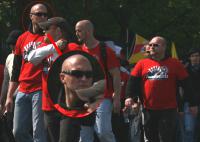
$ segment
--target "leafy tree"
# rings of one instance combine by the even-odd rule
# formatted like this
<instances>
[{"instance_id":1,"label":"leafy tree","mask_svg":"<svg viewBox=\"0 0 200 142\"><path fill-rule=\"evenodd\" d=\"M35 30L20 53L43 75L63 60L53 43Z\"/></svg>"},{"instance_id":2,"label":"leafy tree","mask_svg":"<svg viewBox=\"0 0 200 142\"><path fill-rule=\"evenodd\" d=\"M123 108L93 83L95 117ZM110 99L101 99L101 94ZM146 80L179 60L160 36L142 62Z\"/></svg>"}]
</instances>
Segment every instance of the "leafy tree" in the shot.
<instances>
[{"instance_id":1,"label":"leafy tree","mask_svg":"<svg viewBox=\"0 0 200 142\"><path fill-rule=\"evenodd\" d=\"M51 16L52 15L65 17L71 24L74 28L74 24L79 20L84 19L90 19L94 23L96 35L107 37L116 41L125 47L127 46L127 30L133 33L137 33L149 39L153 36L158 35L166 37L169 42L173 41L176 45L178 52L178 56L183 56L192 47L199 47L200 35L200 1L196 0L189 1L187 0L142 0L56 0L40 0L40 1L48 3L49 8L52 12ZM0 32L1 36L0 39L5 39L11 29L20 28L22 29L27 26L29 22L28 17L29 12L27 6L36 1L26 0L1 0L0 5L0 26L1 30ZM130 41L128 45L132 45Z\"/></svg>"}]
</instances>

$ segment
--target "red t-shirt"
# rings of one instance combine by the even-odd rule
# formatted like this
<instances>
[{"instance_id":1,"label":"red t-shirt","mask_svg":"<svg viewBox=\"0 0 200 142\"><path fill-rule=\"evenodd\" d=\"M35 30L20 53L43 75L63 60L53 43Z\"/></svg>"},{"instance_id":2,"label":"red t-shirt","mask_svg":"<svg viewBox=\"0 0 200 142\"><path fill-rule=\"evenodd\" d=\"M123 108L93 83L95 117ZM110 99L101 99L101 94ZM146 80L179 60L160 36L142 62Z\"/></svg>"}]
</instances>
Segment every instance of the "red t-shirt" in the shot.
<instances>
[{"instance_id":1,"label":"red t-shirt","mask_svg":"<svg viewBox=\"0 0 200 142\"><path fill-rule=\"evenodd\" d=\"M51 99L50 98L47 87L47 81L48 73L49 69L54 61L58 56L57 54L56 57L52 57L56 55L54 53L54 55L50 55L43 63L43 67L42 82L42 110L47 111L55 110L54 109L54 105ZM80 50L80 46L74 43L69 43L66 47L64 51L61 51L64 53L75 50Z\"/></svg>"},{"instance_id":2,"label":"red t-shirt","mask_svg":"<svg viewBox=\"0 0 200 142\"><path fill-rule=\"evenodd\" d=\"M116 57L115 53L114 52L111 48L107 47L106 46L107 60L107 69L109 70L117 67L118 69L120 66L119 61ZM82 46L82 50L92 55L98 60L102 67L104 67L103 64L103 60L101 55L100 46L98 45L94 48L90 49L83 45ZM112 98L113 92L113 87L108 87L110 88L106 88L105 93L105 98ZM112 80L109 81L109 86L112 86Z\"/></svg>"},{"instance_id":3,"label":"red t-shirt","mask_svg":"<svg viewBox=\"0 0 200 142\"><path fill-rule=\"evenodd\" d=\"M28 62L27 61L27 56L30 51L37 48L41 44L43 40L43 36L42 36L38 34L34 34L28 31L27 31L20 36L17 41L15 51L15 55L19 55L22 56L22 64L19 79L19 91L26 93L29 93L43 89L42 88L42 68L42 64L35 66L32 63Z\"/></svg>"},{"instance_id":4,"label":"red t-shirt","mask_svg":"<svg viewBox=\"0 0 200 142\"><path fill-rule=\"evenodd\" d=\"M157 61L150 59L147 58L142 60L138 62L134 68L131 73L131 76L141 77L142 79L142 88L144 104L144 107L150 109L164 109L175 108L177 107L176 96L176 90L177 80L181 80L185 79L188 75L188 74L184 67L177 59L169 58L166 59L161 61Z\"/></svg>"}]
</instances>

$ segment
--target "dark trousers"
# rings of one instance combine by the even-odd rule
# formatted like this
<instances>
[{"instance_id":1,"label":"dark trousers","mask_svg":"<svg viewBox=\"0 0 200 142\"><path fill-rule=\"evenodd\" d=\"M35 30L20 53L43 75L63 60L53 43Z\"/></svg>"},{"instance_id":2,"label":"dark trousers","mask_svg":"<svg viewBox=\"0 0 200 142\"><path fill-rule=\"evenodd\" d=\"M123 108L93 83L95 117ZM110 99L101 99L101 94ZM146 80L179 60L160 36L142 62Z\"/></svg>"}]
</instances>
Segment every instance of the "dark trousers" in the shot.
<instances>
[{"instance_id":1,"label":"dark trousers","mask_svg":"<svg viewBox=\"0 0 200 142\"><path fill-rule=\"evenodd\" d=\"M80 120L76 118L64 117L60 122L60 137L59 142L77 142L79 141L80 133Z\"/></svg>"},{"instance_id":2,"label":"dark trousers","mask_svg":"<svg viewBox=\"0 0 200 142\"><path fill-rule=\"evenodd\" d=\"M116 140L116 142L130 142L129 131L129 124L125 123L124 116L123 118L123 114L121 111L120 115L118 114L114 114L113 112L112 117L112 126L113 132L115 136Z\"/></svg>"},{"instance_id":3,"label":"dark trousers","mask_svg":"<svg viewBox=\"0 0 200 142\"><path fill-rule=\"evenodd\" d=\"M47 133L47 141L50 142L58 142L59 138L60 128L60 124L61 116L59 112L55 111L44 111L44 118L45 126Z\"/></svg>"},{"instance_id":4,"label":"dark trousers","mask_svg":"<svg viewBox=\"0 0 200 142\"><path fill-rule=\"evenodd\" d=\"M96 113L95 112L85 117L81 118L73 118L65 116L62 116L62 118L60 122L60 137L59 142L79 142L80 134L80 127L81 125L92 126L94 125Z\"/></svg>"},{"instance_id":5,"label":"dark trousers","mask_svg":"<svg viewBox=\"0 0 200 142\"><path fill-rule=\"evenodd\" d=\"M157 110L152 110L144 109L144 130L145 135L148 141L149 142L173 142L176 132L176 116L177 112L176 109Z\"/></svg>"}]
</instances>

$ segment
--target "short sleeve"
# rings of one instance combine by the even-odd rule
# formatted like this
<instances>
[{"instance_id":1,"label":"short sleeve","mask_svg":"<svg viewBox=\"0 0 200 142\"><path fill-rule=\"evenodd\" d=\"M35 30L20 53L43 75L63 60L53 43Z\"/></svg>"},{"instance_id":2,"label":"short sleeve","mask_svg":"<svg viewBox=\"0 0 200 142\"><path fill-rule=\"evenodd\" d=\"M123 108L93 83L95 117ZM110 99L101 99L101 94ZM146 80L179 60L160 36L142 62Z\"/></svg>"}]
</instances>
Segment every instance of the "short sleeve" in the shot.
<instances>
[{"instance_id":1,"label":"short sleeve","mask_svg":"<svg viewBox=\"0 0 200 142\"><path fill-rule=\"evenodd\" d=\"M131 72L131 76L140 77L142 76L142 63L143 62L139 61L132 70Z\"/></svg>"},{"instance_id":2,"label":"short sleeve","mask_svg":"<svg viewBox=\"0 0 200 142\"><path fill-rule=\"evenodd\" d=\"M188 77L189 75L187 71L184 67L182 63L180 61L176 60L175 59L176 72L178 79L178 80L182 80Z\"/></svg>"},{"instance_id":3,"label":"short sleeve","mask_svg":"<svg viewBox=\"0 0 200 142\"><path fill-rule=\"evenodd\" d=\"M17 55L22 55L21 48L22 42L21 44L22 40L22 36L20 36L17 41L16 43L15 50L14 54Z\"/></svg>"}]
</instances>

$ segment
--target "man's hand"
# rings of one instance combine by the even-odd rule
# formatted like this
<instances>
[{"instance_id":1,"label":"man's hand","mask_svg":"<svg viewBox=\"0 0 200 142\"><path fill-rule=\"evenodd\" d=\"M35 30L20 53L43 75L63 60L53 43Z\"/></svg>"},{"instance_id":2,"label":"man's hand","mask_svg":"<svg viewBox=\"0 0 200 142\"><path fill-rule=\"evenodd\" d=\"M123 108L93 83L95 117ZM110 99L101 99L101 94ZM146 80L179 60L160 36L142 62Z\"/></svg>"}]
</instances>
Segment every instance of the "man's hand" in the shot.
<instances>
[{"instance_id":1,"label":"man's hand","mask_svg":"<svg viewBox=\"0 0 200 142\"><path fill-rule=\"evenodd\" d=\"M8 112L12 112L13 104L13 98L9 97L8 96L5 104L5 112L4 113Z\"/></svg>"},{"instance_id":2,"label":"man's hand","mask_svg":"<svg viewBox=\"0 0 200 142\"><path fill-rule=\"evenodd\" d=\"M132 113L137 114L138 114L138 113L140 110L140 103L138 102L134 102L132 98L127 98L125 101L125 107L123 108L123 112L125 112L129 110L131 110Z\"/></svg>"},{"instance_id":3,"label":"man's hand","mask_svg":"<svg viewBox=\"0 0 200 142\"><path fill-rule=\"evenodd\" d=\"M66 45L69 43L65 40L61 39L57 41L56 44L60 50L62 50L66 48Z\"/></svg>"},{"instance_id":4,"label":"man's hand","mask_svg":"<svg viewBox=\"0 0 200 142\"><path fill-rule=\"evenodd\" d=\"M113 109L114 113L120 114L121 107L120 96L113 95Z\"/></svg>"},{"instance_id":5,"label":"man's hand","mask_svg":"<svg viewBox=\"0 0 200 142\"><path fill-rule=\"evenodd\" d=\"M99 100L98 100L92 103L85 103L84 106L87 110L87 112L91 113L95 111L102 101L102 99L101 99Z\"/></svg>"},{"instance_id":6,"label":"man's hand","mask_svg":"<svg viewBox=\"0 0 200 142\"><path fill-rule=\"evenodd\" d=\"M125 101L125 107L131 107L133 104L134 103L132 98L127 98Z\"/></svg>"}]
</instances>

